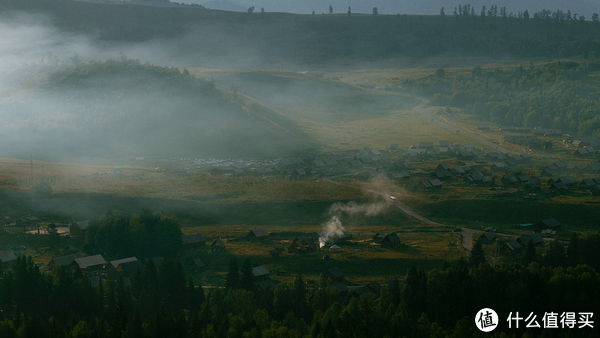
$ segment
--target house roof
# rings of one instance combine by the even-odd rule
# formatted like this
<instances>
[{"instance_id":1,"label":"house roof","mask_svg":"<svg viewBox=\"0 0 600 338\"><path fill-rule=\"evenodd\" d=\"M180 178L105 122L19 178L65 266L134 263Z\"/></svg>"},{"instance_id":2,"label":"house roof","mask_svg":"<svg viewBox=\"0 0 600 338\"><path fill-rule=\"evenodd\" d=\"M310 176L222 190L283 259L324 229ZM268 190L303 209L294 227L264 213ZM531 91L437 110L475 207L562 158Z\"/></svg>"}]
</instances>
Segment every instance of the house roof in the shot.
<instances>
[{"instance_id":1,"label":"house roof","mask_svg":"<svg viewBox=\"0 0 600 338\"><path fill-rule=\"evenodd\" d=\"M78 256L78 254L71 254L67 255L55 257L51 260L51 264L53 264L57 266L67 266L73 263L74 261Z\"/></svg>"},{"instance_id":2,"label":"house roof","mask_svg":"<svg viewBox=\"0 0 600 338\"><path fill-rule=\"evenodd\" d=\"M189 245L193 244L204 243L206 240L205 236L201 234L194 234L192 235L183 235L181 236L182 244L185 245Z\"/></svg>"},{"instance_id":3,"label":"house roof","mask_svg":"<svg viewBox=\"0 0 600 338\"><path fill-rule=\"evenodd\" d=\"M110 264L115 268L119 267L120 265L124 265L128 263L137 263L138 261L139 260L135 257L126 257L128 258L124 258L116 260L110 261Z\"/></svg>"},{"instance_id":4,"label":"house roof","mask_svg":"<svg viewBox=\"0 0 600 338\"><path fill-rule=\"evenodd\" d=\"M266 237L270 234L265 230L267 229L261 228L257 228L250 231L250 234L252 234L256 237L258 238L262 237Z\"/></svg>"},{"instance_id":5,"label":"house roof","mask_svg":"<svg viewBox=\"0 0 600 338\"><path fill-rule=\"evenodd\" d=\"M254 277L260 277L269 275L270 272L269 271L267 267L263 265L255 267L252 268L252 273Z\"/></svg>"},{"instance_id":6,"label":"house roof","mask_svg":"<svg viewBox=\"0 0 600 338\"><path fill-rule=\"evenodd\" d=\"M576 184L578 180L571 176L564 176L559 179L560 182L565 184L568 185Z\"/></svg>"},{"instance_id":7,"label":"house roof","mask_svg":"<svg viewBox=\"0 0 600 338\"><path fill-rule=\"evenodd\" d=\"M508 241L504 243L510 250L514 251L519 249L522 248L522 245L516 241Z\"/></svg>"},{"instance_id":8,"label":"house roof","mask_svg":"<svg viewBox=\"0 0 600 338\"><path fill-rule=\"evenodd\" d=\"M551 228L560 226L560 222L557 220L553 218L548 218L541 221L540 224L541 225Z\"/></svg>"},{"instance_id":9,"label":"house roof","mask_svg":"<svg viewBox=\"0 0 600 338\"><path fill-rule=\"evenodd\" d=\"M225 245L225 243L220 239L216 239L211 243L211 247L224 247Z\"/></svg>"},{"instance_id":10,"label":"house roof","mask_svg":"<svg viewBox=\"0 0 600 338\"><path fill-rule=\"evenodd\" d=\"M18 258L17 257L14 253L15 252L9 251L11 252L0 253L0 263L5 263L9 262L14 261Z\"/></svg>"},{"instance_id":11,"label":"house roof","mask_svg":"<svg viewBox=\"0 0 600 338\"><path fill-rule=\"evenodd\" d=\"M108 263L105 260L102 255L93 255L91 256L87 256L74 259L78 266L83 269L86 268L101 265Z\"/></svg>"},{"instance_id":12,"label":"house roof","mask_svg":"<svg viewBox=\"0 0 600 338\"><path fill-rule=\"evenodd\" d=\"M434 186L441 186L442 184L442 183L439 179L435 178L429 180L433 187Z\"/></svg>"}]
</instances>

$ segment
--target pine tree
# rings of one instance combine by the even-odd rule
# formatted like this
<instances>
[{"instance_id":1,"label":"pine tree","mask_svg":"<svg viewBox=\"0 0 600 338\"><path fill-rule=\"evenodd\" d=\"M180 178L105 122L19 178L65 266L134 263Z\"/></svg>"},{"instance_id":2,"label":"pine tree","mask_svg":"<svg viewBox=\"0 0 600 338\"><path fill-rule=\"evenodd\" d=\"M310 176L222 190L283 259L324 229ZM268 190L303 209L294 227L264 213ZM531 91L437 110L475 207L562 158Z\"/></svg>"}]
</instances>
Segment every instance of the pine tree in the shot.
<instances>
[{"instance_id":1,"label":"pine tree","mask_svg":"<svg viewBox=\"0 0 600 338\"><path fill-rule=\"evenodd\" d=\"M527 245L525 253L523 259L524 264L528 264L536 260L536 252L535 247L532 241L529 241L529 242Z\"/></svg>"},{"instance_id":2,"label":"pine tree","mask_svg":"<svg viewBox=\"0 0 600 338\"><path fill-rule=\"evenodd\" d=\"M481 244L478 240L471 250L470 256L469 259L469 264L472 266L477 266L485 262L486 262L485 255L482 248Z\"/></svg>"},{"instance_id":3,"label":"pine tree","mask_svg":"<svg viewBox=\"0 0 600 338\"><path fill-rule=\"evenodd\" d=\"M252 271L251 263L250 263L249 259L245 259L243 263L241 273L242 273L241 278L241 287L246 290L250 291L254 289L254 277Z\"/></svg>"},{"instance_id":4,"label":"pine tree","mask_svg":"<svg viewBox=\"0 0 600 338\"><path fill-rule=\"evenodd\" d=\"M240 280L239 273L237 264L237 260L234 256L230 261L229 267L229 271L227 275L226 282L226 287L229 289L234 289L239 287L239 278Z\"/></svg>"}]
</instances>

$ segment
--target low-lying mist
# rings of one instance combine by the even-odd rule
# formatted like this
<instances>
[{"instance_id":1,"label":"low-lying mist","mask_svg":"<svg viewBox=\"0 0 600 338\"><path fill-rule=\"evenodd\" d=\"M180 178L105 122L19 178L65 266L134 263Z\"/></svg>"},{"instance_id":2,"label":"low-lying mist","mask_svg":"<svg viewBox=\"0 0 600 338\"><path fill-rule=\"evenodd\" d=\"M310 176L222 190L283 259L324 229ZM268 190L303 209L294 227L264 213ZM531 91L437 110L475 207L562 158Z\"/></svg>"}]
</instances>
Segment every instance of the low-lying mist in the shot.
<instances>
[{"instance_id":1,"label":"low-lying mist","mask_svg":"<svg viewBox=\"0 0 600 338\"><path fill-rule=\"evenodd\" d=\"M125 45L100 43L90 37L68 34L55 29L43 17L27 15L13 16L0 22L1 41L0 68L0 116L3 122L0 126L0 156L31 157L49 159L130 158L134 156L205 156L250 158L280 156L310 149L314 144L294 123L266 108L228 91L217 88L212 82L196 78L179 69L163 67L175 64L167 55L176 53L176 48L165 51L183 41L173 40L163 44L158 41Z\"/></svg>"}]
</instances>

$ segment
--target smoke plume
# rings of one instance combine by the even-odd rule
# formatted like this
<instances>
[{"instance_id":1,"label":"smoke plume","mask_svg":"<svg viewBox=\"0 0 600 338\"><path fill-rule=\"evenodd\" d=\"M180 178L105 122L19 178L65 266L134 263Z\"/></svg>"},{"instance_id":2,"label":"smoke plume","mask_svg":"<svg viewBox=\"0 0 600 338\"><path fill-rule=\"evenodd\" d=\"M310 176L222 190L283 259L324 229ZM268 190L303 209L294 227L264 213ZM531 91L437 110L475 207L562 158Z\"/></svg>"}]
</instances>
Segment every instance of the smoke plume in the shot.
<instances>
[{"instance_id":1,"label":"smoke plume","mask_svg":"<svg viewBox=\"0 0 600 338\"><path fill-rule=\"evenodd\" d=\"M346 230L343 225L341 219L342 215L350 215L363 214L367 216L374 216L380 214L389 206L383 202L359 204L355 202L350 202L348 203L334 203L329 210L330 219L323 225L323 229L320 233L319 242L319 247L322 248L328 243L334 242L346 236Z\"/></svg>"}]
</instances>

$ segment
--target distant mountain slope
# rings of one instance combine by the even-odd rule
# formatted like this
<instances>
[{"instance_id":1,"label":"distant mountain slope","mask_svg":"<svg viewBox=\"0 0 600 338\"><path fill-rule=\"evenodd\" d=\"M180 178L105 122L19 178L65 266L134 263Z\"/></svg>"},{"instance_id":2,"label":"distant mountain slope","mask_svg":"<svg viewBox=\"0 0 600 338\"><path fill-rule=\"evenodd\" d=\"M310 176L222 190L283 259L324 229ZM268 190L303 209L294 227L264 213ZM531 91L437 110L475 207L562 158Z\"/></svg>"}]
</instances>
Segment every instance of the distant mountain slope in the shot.
<instances>
[{"instance_id":1,"label":"distant mountain slope","mask_svg":"<svg viewBox=\"0 0 600 338\"><path fill-rule=\"evenodd\" d=\"M60 31L79 34L91 37L110 47L126 49L133 42L145 42L159 51L139 52L133 57L160 63L153 56L160 54L173 65L225 68L267 68L292 65L347 65L408 57L420 60L436 56L451 57L578 57L584 55L600 55L600 23L567 19L566 15L560 20L553 19L551 15L543 18L521 17L479 17L479 5L472 16L453 17L453 8L448 8L444 17L437 15L422 16L400 15L301 15L277 13L245 13L220 11L191 6L174 6L167 7L61 0L2 0L0 4L0 14L15 15L15 11L31 13L43 13Z\"/></svg>"},{"instance_id":2,"label":"distant mountain slope","mask_svg":"<svg viewBox=\"0 0 600 338\"><path fill-rule=\"evenodd\" d=\"M438 14L441 7L445 7L447 12L451 14L454 7L465 4L471 4L479 10L484 4L488 9L491 5L504 6L510 11L516 12L525 10L534 11L545 9L556 10L554 9L570 10L590 18L593 12L600 12L600 2L593 0L498 0L493 1L485 0L472 0L468 1L458 0L422 0L418 1L402 0L331 0L327 1L317 0L227 0L215 0L208 2L197 0L186 0L185 3L199 3L204 4L209 8L215 8L221 3L234 4L242 8L251 6L264 7L266 11L279 12L310 13L315 10L317 13L328 12L328 6L332 5L335 13L345 13L350 5L354 13L371 13L372 7L378 7L379 13L394 14Z\"/></svg>"},{"instance_id":3,"label":"distant mountain slope","mask_svg":"<svg viewBox=\"0 0 600 338\"><path fill-rule=\"evenodd\" d=\"M11 134L0 151L8 151L21 148L49 155L65 156L118 157L139 155L241 157L245 158L278 156L306 150L314 145L291 121L257 104L216 88L213 83L199 79L175 69L144 65L131 61L109 61L83 64L47 74L43 80L36 80L18 95L0 101L0 111L6 113L12 111L6 132Z\"/></svg>"}]
</instances>

